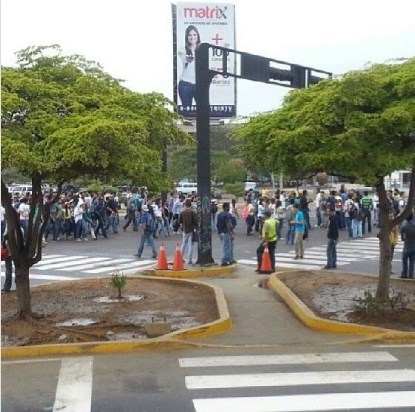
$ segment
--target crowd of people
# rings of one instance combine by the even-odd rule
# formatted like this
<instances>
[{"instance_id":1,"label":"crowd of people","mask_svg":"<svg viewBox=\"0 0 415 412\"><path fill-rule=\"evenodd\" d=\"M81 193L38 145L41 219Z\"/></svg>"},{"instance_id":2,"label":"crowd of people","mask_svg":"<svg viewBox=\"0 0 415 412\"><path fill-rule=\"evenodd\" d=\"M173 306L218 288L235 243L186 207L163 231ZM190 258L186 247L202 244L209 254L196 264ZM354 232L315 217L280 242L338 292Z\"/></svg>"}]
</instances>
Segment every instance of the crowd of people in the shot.
<instances>
[{"instance_id":1,"label":"crowd of people","mask_svg":"<svg viewBox=\"0 0 415 412\"><path fill-rule=\"evenodd\" d=\"M266 245L270 251L272 270L275 270L275 249L278 240L285 240L287 245L293 245L295 250L294 259L304 259L304 241L308 239L310 228L326 228L328 237L326 270L336 268L336 246L339 236L339 231L344 230L350 239L361 238L366 232L370 233L373 226L380 226L379 199L376 193L369 195L368 191L346 190L343 185L339 190L319 191L314 201L310 199L307 190L290 192L287 196L278 190L271 196L260 193L251 189L245 194L245 204L240 214L235 198L230 202L224 202L219 212L217 199L212 199L211 208L211 224L212 232L217 232L223 246L221 265L225 266L235 263L234 252L235 228L240 217L246 223L246 236L252 236L256 231L262 240L257 249L258 268L260 273L263 253ZM64 192L57 203L50 202L50 216L43 238L44 246L50 241L73 240L78 242L108 238L108 233L118 234L121 227L124 232L131 226L133 231L140 232L136 256L141 259L146 243L151 247L152 258L157 258L157 252L154 240L162 235L167 236L174 234L182 235L181 253L189 264L193 264L193 247L198 241L196 205L197 199L196 194L189 196L169 194L164 203L161 198L149 196L144 187L137 191L128 193L125 208L121 208L119 200L115 193L101 194L86 192L75 193ZM413 277L415 257L415 224L411 215L407 220L391 231L392 256L400 235L404 243L404 261L401 277ZM19 216L22 233L27 231L30 208L30 195L13 199L13 205ZM405 193L396 190L388 192L390 219L402 212L406 205ZM2 206L1 213L2 244L5 244L5 212ZM310 210L314 202L317 222L313 227L310 222ZM52 201L52 194L46 196L47 201ZM8 284L2 289L9 290ZM10 266L7 261L6 272Z\"/></svg>"},{"instance_id":2,"label":"crowd of people","mask_svg":"<svg viewBox=\"0 0 415 412\"><path fill-rule=\"evenodd\" d=\"M310 222L311 203L314 203L316 217L317 221L314 228L323 228L327 230L327 263L323 269L335 269L337 257L336 247L339 237L339 231L345 231L350 239L362 238L364 234L372 232L372 226L378 226L382 224L379 209L379 198L376 191L370 195L368 190L361 191L353 189L347 190L342 184L339 190L330 190L327 194L323 189L318 192L314 201L309 198L307 190L299 191L292 190L286 197L284 192L276 191L274 196L263 195L251 188L245 195L245 205L242 211L242 215L246 223L246 236L251 236L254 231L259 232L262 239L269 237L269 229L263 230L264 225L270 217L276 226L276 240L284 240L283 235L285 231L285 241L287 245L294 245L295 253L294 259L304 259L304 240L308 239L309 230L313 228ZM390 236L392 248L392 256L400 234L404 244L401 278L413 278L415 257L415 222L411 213L408 218L397 226L393 227ZM403 212L407 203L405 192L396 189L387 191L387 197L389 209L389 220ZM262 242L257 250L258 264L257 272L260 271L264 246ZM275 270L275 262L271 261L272 269ZM276 248L271 244L270 252Z\"/></svg>"}]
</instances>

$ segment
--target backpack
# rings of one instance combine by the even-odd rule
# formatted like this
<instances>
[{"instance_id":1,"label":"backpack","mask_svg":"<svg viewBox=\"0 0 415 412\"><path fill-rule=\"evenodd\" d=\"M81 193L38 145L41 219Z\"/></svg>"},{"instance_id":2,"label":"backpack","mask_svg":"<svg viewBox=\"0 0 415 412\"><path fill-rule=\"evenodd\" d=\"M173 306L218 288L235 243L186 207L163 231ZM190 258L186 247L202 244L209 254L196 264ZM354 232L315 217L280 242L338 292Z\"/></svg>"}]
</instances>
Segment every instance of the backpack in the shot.
<instances>
[{"instance_id":1,"label":"backpack","mask_svg":"<svg viewBox=\"0 0 415 412\"><path fill-rule=\"evenodd\" d=\"M146 225L146 229L145 229L147 233L153 233L156 229L156 224L155 220L151 214L149 212L147 215Z\"/></svg>"},{"instance_id":2,"label":"backpack","mask_svg":"<svg viewBox=\"0 0 415 412\"><path fill-rule=\"evenodd\" d=\"M353 219L357 218L358 214L358 210L356 206L353 204L352 204L349 210L349 216L352 220Z\"/></svg>"}]
</instances>

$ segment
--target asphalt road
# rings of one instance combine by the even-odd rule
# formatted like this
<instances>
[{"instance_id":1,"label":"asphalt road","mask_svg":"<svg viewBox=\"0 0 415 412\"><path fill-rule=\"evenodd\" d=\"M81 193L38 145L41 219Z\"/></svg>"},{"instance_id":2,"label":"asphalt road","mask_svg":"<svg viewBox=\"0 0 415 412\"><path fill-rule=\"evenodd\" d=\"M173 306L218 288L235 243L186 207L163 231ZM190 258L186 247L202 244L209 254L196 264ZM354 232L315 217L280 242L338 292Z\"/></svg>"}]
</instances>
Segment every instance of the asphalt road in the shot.
<instances>
[{"instance_id":1,"label":"asphalt road","mask_svg":"<svg viewBox=\"0 0 415 412\"><path fill-rule=\"evenodd\" d=\"M57 243L51 241L45 246L43 259L31 269L31 285L55 281L91 277L106 276L110 273L136 271L155 264L155 260L151 259L152 253L149 247L145 247L142 260L138 260L134 255L137 251L138 243L138 234L130 228L125 232L121 229L117 234L109 233L109 239L100 238L96 241L80 242L62 240ZM378 240L376 236L377 230L375 226L370 234L366 234L363 239L349 240L346 231L341 231L338 247L338 267L343 270L376 275L378 271L379 253ZM327 242L325 229L314 228L310 231L309 240L305 242L305 258L298 261L293 260L294 254L294 247L286 244L284 239L279 240L276 251L276 269L287 268L320 269L326 264L326 246ZM253 236L247 236L245 223L240 219L236 229L235 252L235 257L238 262L256 269L256 249L260 242L258 234L254 232ZM181 245L181 235L172 235L168 237L163 235L156 241L156 247L159 251L160 241L164 242L168 260L172 262L177 244ZM213 232L212 237L212 254L216 264L221 264L222 247L219 237ZM402 242L396 248L393 265L393 270L396 274L400 274ZM194 262L197 256L197 247L194 246ZM4 276L4 262L2 262L2 276ZM284 227L283 237L287 229Z\"/></svg>"},{"instance_id":2,"label":"asphalt road","mask_svg":"<svg viewBox=\"0 0 415 412\"><path fill-rule=\"evenodd\" d=\"M267 349L215 348L113 355L60 358L2 362L2 393L1 410L13 412L31 411L111 412L115 411L126 412L227 412L330 411L335 410L384 411L415 411L415 369L414 346L387 347L354 345L324 346L301 346L285 345Z\"/></svg>"}]
</instances>

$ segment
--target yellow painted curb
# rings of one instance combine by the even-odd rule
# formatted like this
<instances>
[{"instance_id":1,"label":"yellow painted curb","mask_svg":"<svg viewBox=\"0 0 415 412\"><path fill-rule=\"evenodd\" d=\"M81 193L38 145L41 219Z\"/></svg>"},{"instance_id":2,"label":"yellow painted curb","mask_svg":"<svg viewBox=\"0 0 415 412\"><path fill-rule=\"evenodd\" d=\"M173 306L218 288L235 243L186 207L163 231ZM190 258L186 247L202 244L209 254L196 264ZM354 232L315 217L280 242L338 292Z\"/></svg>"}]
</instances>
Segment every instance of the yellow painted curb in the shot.
<instances>
[{"instance_id":1,"label":"yellow painted curb","mask_svg":"<svg viewBox=\"0 0 415 412\"><path fill-rule=\"evenodd\" d=\"M404 332L383 328L352 323L346 323L324 319L315 315L313 311L300 300L291 289L286 286L279 278L279 275L287 272L280 272L270 276L269 281L269 286L280 295L287 305L304 324L309 327L331 333L352 334L359 334L374 335L368 339L376 341L415 341L415 332Z\"/></svg>"},{"instance_id":2,"label":"yellow painted curb","mask_svg":"<svg viewBox=\"0 0 415 412\"><path fill-rule=\"evenodd\" d=\"M205 277L212 277L225 275L234 273L236 269L236 265L228 265L230 266L218 267L201 267L198 269L195 268L191 269L186 269L181 271L165 270L160 270L154 269L155 276L164 277L186 279L186 278Z\"/></svg>"},{"instance_id":3,"label":"yellow painted curb","mask_svg":"<svg viewBox=\"0 0 415 412\"><path fill-rule=\"evenodd\" d=\"M217 286L198 281L172 278L136 275L140 278L167 281L194 283L212 289L215 294L219 316L219 319L206 324L169 333L160 337L138 341L93 342L74 344L59 344L13 347L2 347L1 352L2 360L7 359L25 357L52 356L73 355L80 354L85 355L130 352L151 349L171 349L182 348L192 346L191 342L187 343L179 339L197 338L206 337L227 331L232 328L232 320L230 316L224 294L221 288Z\"/></svg>"}]
</instances>

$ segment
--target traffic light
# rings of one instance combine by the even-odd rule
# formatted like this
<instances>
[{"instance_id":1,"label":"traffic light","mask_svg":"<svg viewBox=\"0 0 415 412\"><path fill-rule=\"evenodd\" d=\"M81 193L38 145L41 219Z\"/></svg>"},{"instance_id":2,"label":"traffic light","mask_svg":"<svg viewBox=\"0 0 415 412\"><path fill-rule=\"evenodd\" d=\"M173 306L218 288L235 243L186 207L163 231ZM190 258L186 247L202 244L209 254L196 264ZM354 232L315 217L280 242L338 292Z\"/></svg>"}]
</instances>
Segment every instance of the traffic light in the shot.
<instances>
[{"instance_id":1,"label":"traffic light","mask_svg":"<svg viewBox=\"0 0 415 412\"><path fill-rule=\"evenodd\" d=\"M269 79L271 80L282 81L286 81L291 83L293 78L293 74L291 70L286 70L273 67L269 67Z\"/></svg>"},{"instance_id":2,"label":"traffic light","mask_svg":"<svg viewBox=\"0 0 415 412\"><path fill-rule=\"evenodd\" d=\"M291 67L292 74L293 76L291 84L291 87L301 89L306 87L306 68L302 66L292 64Z\"/></svg>"}]
</instances>

